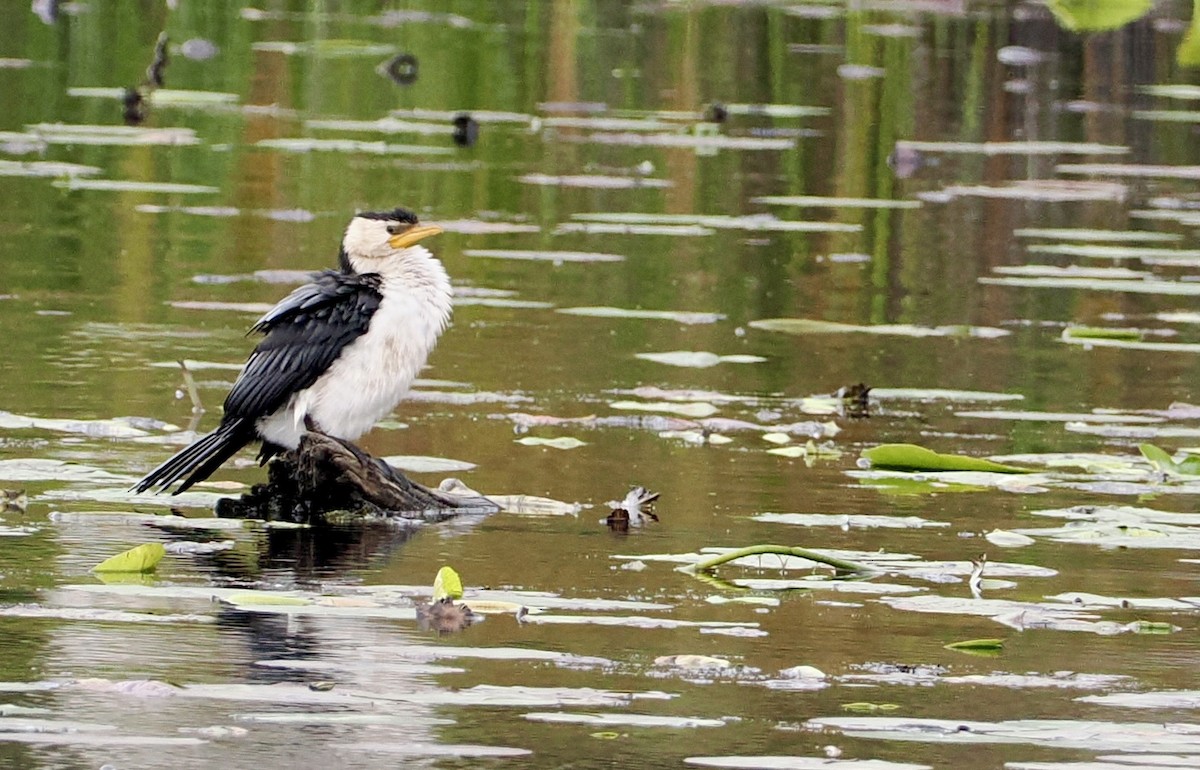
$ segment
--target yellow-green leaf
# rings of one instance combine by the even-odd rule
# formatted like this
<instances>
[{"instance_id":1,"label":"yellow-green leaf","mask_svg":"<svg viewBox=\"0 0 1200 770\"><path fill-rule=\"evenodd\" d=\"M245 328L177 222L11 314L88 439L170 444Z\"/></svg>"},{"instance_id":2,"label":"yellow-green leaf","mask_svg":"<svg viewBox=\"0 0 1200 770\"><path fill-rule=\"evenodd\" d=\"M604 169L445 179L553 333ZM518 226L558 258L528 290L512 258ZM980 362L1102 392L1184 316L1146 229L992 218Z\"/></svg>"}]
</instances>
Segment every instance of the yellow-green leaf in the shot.
<instances>
[{"instance_id":1,"label":"yellow-green leaf","mask_svg":"<svg viewBox=\"0 0 1200 770\"><path fill-rule=\"evenodd\" d=\"M1001 639L985 638L956 642L945 645L946 649L981 652L984 651L997 651L1002 649L1005 641Z\"/></svg>"},{"instance_id":2,"label":"yellow-green leaf","mask_svg":"<svg viewBox=\"0 0 1200 770\"><path fill-rule=\"evenodd\" d=\"M463 587L460 577L454 569L448 566L443 566L437 573L433 586L433 598L435 602L445 599L460 599L463 595Z\"/></svg>"},{"instance_id":3,"label":"yellow-green leaf","mask_svg":"<svg viewBox=\"0 0 1200 770\"><path fill-rule=\"evenodd\" d=\"M146 543L113 556L105 560L93 568L93 572L116 573L143 573L152 571L165 555L165 547L160 543Z\"/></svg>"},{"instance_id":4,"label":"yellow-green leaf","mask_svg":"<svg viewBox=\"0 0 1200 770\"><path fill-rule=\"evenodd\" d=\"M908 471L973 471L1003 473L1031 473L1033 470L994 462L989 460L959 455L943 454L912 444L885 444L862 451L862 457L868 460L874 468Z\"/></svg>"}]
</instances>

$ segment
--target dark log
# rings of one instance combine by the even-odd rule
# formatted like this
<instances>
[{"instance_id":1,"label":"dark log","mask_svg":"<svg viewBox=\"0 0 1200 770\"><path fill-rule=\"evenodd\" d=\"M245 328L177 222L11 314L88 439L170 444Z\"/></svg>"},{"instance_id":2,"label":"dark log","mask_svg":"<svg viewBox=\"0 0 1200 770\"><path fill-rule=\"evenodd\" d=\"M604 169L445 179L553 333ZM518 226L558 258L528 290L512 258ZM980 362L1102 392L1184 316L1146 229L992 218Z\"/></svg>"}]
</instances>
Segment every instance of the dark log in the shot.
<instances>
[{"instance_id":1,"label":"dark log","mask_svg":"<svg viewBox=\"0 0 1200 770\"><path fill-rule=\"evenodd\" d=\"M268 483L256 485L238 499L223 499L218 504L216 512L219 517L258 519L313 524L330 524L356 520L388 518L423 521L440 521L465 513L493 513L500 509L497 504L468 488L456 479L445 479L437 489L428 488L409 479L397 469L367 454L349 442L310 431L303 437L298 449L275 459L268 467Z\"/></svg>"}]
</instances>

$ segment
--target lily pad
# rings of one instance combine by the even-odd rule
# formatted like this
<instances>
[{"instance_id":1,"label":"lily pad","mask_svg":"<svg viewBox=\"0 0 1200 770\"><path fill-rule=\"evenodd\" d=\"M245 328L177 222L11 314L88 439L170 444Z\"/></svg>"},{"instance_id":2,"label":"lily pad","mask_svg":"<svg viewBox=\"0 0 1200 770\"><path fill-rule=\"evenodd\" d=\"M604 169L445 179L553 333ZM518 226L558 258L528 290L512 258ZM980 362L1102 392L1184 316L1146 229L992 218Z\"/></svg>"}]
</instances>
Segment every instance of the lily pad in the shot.
<instances>
[{"instance_id":1,"label":"lily pad","mask_svg":"<svg viewBox=\"0 0 1200 770\"><path fill-rule=\"evenodd\" d=\"M791 755L723 755L721 756L697 756L685 758L685 764L699 766L743 770L932 770L932 766L912 763L897 762L875 759L833 759L826 757L810 757Z\"/></svg>"},{"instance_id":2,"label":"lily pad","mask_svg":"<svg viewBox=\"0 0 1200 770\"><path fill-rule=\"evenodd\" d=\"M467 257L532 261L544 261L560 264L569 262L578 263L603 262L620 262L625 260L624 255L596 252L548 251L509 249L467 249L462 252Z\"/></svg>"},{"instance_id":3,"label":"lily pad","mask_svg":"<svg viewBox=\"0 0 1200 770\"><path fill-rule=\"evenodd\" d=\"M974 337L991 338L1007 336L1010 332L1003 329L988 327L954 326L926 327L903 324L855 325L814 319L792 318L773 318L751 321L748 325L754 328L799 335L830 333L862 333L891 336L920 337Z\"/></svg>"},{"instance_id":4,"label":"lily pad","mask_svg":"<svg viewBox=\"0 0 1200 770\"><path fill-rule=\"evenodd\" d=\"M144 573L153 571L165 555L165 547L160 543L146 543L110 557L94 567L91 571L99 573Z\"/></svg>"},{"instance_id":5,"label":"lily pad","mask_svg":"<svg viewBox=\"0 0 1200 770\"><path fill-rule=\"evenodd\" d=\"M436 602L445 599L460 599L463 595L463 588L461 579L455 570L447 566L442 566L435 577L433 586L432 599Z\"/></svg>"},{"instance_id":6,"label":"lily pad","mask_svg":"<svg viewBox=\"0 0 1200 770\"><path fill-rule=\"evenodd\" d=\"M1113 230L1082 228L1022 228L1014 231L1014 235L1019 238L1038 238L1052 240L1088 242L1165 242L1182 240L1182 236L1178 234L1139 230Z\"/></svg>"},{"instance_id":7,"label":"lily pad","mask_svg":"<svg viewBox=\"0 0 1200 770\"><path fill-rule=\"evenodd\" d=\"M720 355L704 351L672 351L661 353L643 353L635 354L637 358L658 363L674 366L690 368L708 368L723 363L757 363L767 361L764 357L738 354L730 355Z\"/></svg>"},{"instance_id":8,"label":"lily pad","mask_svg":"<svg viewBox=\"0 0 1200 770\"><path fill-rule=\"evenodd\" d=\"M959 455L943 454L912 444L884 444L863 451L862 457L871 463L871 467L907 471L972 471L994 473L1032 473L1031 469L1021 468L984 459Z\"/></svg>"},{"instance_id":9,"label":"lily pad","mask_svg":"<svg viewBox=\"0 0 1200 770\"><path fill-rule=\"evenodd\" d=\"M674 728L718 727L726 725L725 720L708 718L647 715L627 713L580 713L558 712L532 712L522 715L526 720L545 723L576 724L597 727L623 726L649 728L655 727Z\"/></svg>"},{"instance_id":10,"label":"lily pad","mask_svg":"<svg viewBox=\"0 0 1200 770\"><path fill-rule=\"evenodd\" d=\"M678 311L667 311L628 309L612 307L573 307L571 308L559 308L557 312L571 315L610 318L669 320L684 324L712 324L724 319L724 315L716 313Z\"/></svg>"},{"instance_id":11,"label":"lily pad","mask_svg":"<svg viewBox=\"0 0 1200 770\"><path fill-rule=\"evenodd\" d=\"M527 446L536 446L547 447L566 450L586 446L588 443L573 437L567 437L547 438L527 436L516 440L514 442Z\"/></svg>"},{"instance_id":12,"label":"lily pad","mask_svg":"<svg viewBox=\"0 0 1200 770\"><path fill-rule=\"evenodd\" d=\"M764 204L803 207L814 207L848 209L856 208L879 209L909 209L918 208L923 204L919 201L911 200L879 199L813 196L760 196L751 199L751 202Z\"/></svg>"}]
</instances>

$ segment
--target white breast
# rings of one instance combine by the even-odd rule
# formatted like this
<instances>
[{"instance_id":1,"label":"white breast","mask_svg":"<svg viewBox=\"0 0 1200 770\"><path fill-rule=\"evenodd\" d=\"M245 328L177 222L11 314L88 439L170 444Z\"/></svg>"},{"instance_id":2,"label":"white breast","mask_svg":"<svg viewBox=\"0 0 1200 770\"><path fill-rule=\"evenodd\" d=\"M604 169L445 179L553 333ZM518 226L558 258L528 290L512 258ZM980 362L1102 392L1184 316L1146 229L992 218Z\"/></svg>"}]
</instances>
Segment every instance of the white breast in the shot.
<instances>
[{"instance_id":1,"label":"white breast","mask_svg":"<svg viewBox=\"0 0 1200 770\"><path fill-rule=\"evenodd\" d=\"M341 439L356 440L392 411L406 393L422 368L448 321L451 307L451 290L448 278L440 263L420 246L405 250L424 252L420 271L408 270L383 271L382 299L366 333L347 346L326 372L309 388L295 395L284 408L258 422L259 434L267 440L288 448L296 448L305 429L305 418L311 418L322 432Z\"/></svg>"}]
</instances>

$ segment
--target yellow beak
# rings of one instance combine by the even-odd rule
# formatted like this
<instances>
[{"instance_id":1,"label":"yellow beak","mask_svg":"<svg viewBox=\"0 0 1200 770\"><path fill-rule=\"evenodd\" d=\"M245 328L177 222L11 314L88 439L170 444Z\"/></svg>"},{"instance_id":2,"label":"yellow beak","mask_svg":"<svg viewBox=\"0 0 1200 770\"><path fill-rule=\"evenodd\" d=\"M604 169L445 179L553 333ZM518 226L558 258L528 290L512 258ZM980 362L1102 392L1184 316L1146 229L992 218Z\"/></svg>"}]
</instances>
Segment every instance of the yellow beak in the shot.
<instances>
[{"instance_id":1,"label":"yellow beak","mask_svg":"<svg viewBox=\"0 0 1200 770\"><path fill-rule=\"evenodd\" d=\"M443 232L442 228L435 225L414 225L405 231L389 238L388 242L391 247L397 249L402 249L413 245L426 238Z\"/></svg>"}]
</instances>

